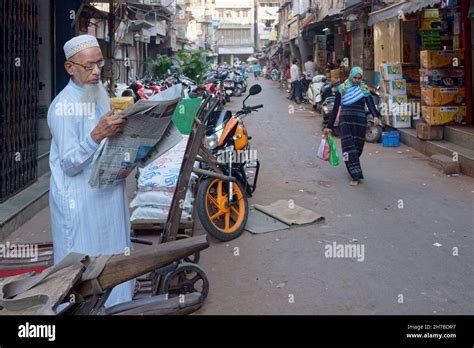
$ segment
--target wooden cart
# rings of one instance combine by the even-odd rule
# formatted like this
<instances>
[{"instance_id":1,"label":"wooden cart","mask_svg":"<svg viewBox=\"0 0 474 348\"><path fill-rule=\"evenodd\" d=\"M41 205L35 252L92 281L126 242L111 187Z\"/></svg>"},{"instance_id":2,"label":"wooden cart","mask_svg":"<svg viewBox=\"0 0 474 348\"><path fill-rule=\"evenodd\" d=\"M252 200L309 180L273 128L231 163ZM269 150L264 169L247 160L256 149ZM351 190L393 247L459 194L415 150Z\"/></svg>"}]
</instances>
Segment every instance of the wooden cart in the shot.
<instances>
[{"instance_id":1,"label":"wooden cart","mask_svg":"<svg viewBox=\"0 0 474 348\"><path fill-rule=\"evenodd\" d=\"M133 252L129 256L115 255L109 260L100 274L92 281L85 281L80 277L85 268L77 264L75 269L62 270L49 280L34 287L21 294L9 294L13 297L33 295L44 293L51 295L54 307L71 297L80 298L60 314L95 314L99 315L120 314L186 314L199 308L207 296L209 289L209 282L203 269L197 265L199 258L199 252L209 246L206 235L194 237L180 231L192 230L193 223L183 224L180 220L183 207L179 203L184 201L191 173L219 178L226 181L232 181L236 179L224 175L215 164L216 160L202 147L206 122L219 104L217 99L208 96L202 103L193 123L168 217L166 223L158 222L135 225L133 229L154 228L162 229L158 243ZM150 282L150 296L105 309L104 305L114 286L141 276ZM196 160L207 163L213 171L193 167ZM136 238L131 241L147 244L153 244ZM94 292L94 284L103 290L99 293ZM198 281L202 287L196 288Z\"/></svg>"}]
</instances>

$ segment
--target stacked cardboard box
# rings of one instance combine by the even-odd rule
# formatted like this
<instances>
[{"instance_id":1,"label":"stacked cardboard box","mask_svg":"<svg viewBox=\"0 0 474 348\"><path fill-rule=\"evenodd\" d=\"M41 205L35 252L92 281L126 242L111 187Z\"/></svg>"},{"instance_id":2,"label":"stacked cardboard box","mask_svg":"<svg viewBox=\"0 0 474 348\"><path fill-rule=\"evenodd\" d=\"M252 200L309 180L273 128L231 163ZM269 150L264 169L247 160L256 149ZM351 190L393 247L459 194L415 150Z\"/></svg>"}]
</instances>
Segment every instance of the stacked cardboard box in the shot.
<instances>
[{"instance_id":1,"label":"stacked cardboard box","mask_svg":"<svg viewBox=\"0 0 474 348\"><path fill-rule=\"evenodd\" d=\"M431 126L445 125L453 123L462 123L466 115L464 77L464 71L461 67L464 56L463 50L437 51L426 50L420 52L421 67L420 71L420 75L422 110L423 119Z\"/></svg>"},{"instance_id":2,"label":"stacked cardboard box","mask_svg":"<svg viewBox=\"0 0 474 348\"><path fill-rule=\"evenodd\" d=\"M420 79L420 66L417 64L409 63L405 63L402 68L403 70L403 77L407 82L407 88L408 104L410 105L412 113L412 126L414 126L413 122L419 119L420 115L421 96Z\"/></svg>"},{"instance_id":3,"label":"stacked cardboard box","mask_svg":"<svg viewBox=\"0 0 474 348\"><path fill-rule=\"evenodd\" d=\"M382 100L384 104L381 112L387 124L394 128L409 128L411 125L411 113L408 109L407 83L403 76L401 63L384 63L380 65L382 93Z\"/></svg>"}]
</instances>

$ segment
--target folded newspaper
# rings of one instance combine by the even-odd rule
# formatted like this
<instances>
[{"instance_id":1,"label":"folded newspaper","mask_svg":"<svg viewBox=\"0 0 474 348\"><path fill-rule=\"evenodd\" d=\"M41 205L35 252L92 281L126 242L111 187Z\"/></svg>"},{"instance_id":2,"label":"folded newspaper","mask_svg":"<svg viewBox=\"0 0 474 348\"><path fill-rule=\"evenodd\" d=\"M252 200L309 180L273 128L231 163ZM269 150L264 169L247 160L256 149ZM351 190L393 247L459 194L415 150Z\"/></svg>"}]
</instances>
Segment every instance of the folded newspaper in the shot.
<instances>
[{"instance_id":1,"label":"folded newspaper","mask_svg":"<svg viewBox=\"0 0 474 348\"><path fill-rule=\"evenodd\" d=\"M176 106L183 96L183 85L176 85L146 100L141 100L128 109L123 111L128 120L123 129L123 133L107 139L95 162L89 183L94 188L107 188L112 187L125 180L137 165L143 160L149 159L151 152L155 157L163 153L178 143L182 138L178 130L171 121Z\"/></svg>"}]
</instances>

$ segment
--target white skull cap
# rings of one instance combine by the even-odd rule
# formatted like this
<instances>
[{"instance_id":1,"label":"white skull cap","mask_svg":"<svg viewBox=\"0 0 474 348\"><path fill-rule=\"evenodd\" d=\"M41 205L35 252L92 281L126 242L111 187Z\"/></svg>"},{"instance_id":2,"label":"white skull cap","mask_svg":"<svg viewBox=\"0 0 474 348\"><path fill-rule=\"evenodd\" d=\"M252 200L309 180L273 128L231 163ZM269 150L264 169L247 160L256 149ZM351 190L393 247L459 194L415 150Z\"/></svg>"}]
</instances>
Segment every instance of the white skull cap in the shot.
<instances>
[{"instance_id":1,"label":"white skull cap","mask_svg":"<svg viewBox=\"0 0 474 348\"><path fill-rule=\"evenodd\" d=\"M95 36L88 35L80 35L71 39L65 43L64 48L66 59L68 59L77 53L83 50L94 47L100 48L99 44Z\"/></svg>"}]
</instances>

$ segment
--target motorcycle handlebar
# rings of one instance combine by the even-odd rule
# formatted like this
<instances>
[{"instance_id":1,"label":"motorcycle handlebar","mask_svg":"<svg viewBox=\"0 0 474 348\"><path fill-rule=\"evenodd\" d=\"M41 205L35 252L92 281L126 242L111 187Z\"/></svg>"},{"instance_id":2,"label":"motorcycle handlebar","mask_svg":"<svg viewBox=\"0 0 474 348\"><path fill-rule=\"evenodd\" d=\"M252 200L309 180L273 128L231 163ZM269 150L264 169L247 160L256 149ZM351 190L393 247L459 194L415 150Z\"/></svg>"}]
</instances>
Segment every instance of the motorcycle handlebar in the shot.
<instances>
[{"instance_id":1,"label":"motorcycle handlebar","mask_svg":"<svg viewBox=\"0 0 474 348\"><path fill-rule=\"evenodd\" d=\"M258 104L260 105L252 106L248 107L249 109L254 110L261 108L263 108L263 104Z\"/></svg>"}]
</instances>

